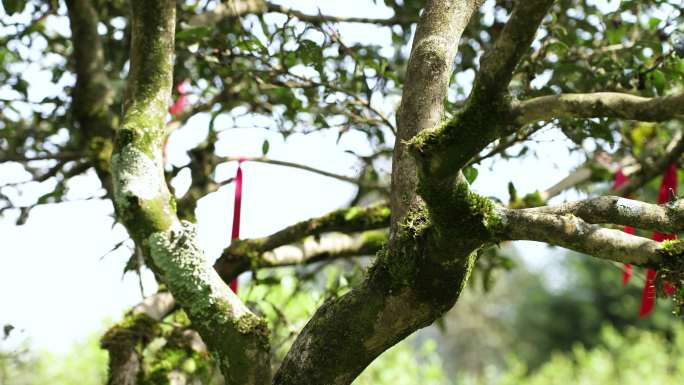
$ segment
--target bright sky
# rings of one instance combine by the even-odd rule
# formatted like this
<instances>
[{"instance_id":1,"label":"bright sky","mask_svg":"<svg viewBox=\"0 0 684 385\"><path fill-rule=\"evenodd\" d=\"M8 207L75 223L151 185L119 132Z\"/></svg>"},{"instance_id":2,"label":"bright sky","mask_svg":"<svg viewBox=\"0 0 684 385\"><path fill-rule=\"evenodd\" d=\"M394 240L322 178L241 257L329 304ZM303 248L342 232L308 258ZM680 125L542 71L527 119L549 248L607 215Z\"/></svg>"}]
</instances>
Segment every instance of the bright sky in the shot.
<instances>
[{"instance_id":1,"label":"bright sky","mask_svg":"<svg viewBox=\"0 0 684 385\"><path fill-rule=\"evenodd\" d=\"M120 250L100 258L127 235L120 225L113 226L112 204L102 201L82 201L72 203L41 206L33 210L27 224L20 227L14 225L14 214L0 220L0 324L12 323L38 347L64 352L74 341L100 329L104 320L117 320L126 309L141 300L137 277L131 274L122 278L122 271L129 253ZM298 170L248 162L243 167L245 176L242 237L253 237L266 235L296 221L323 214L346 204L353 197L354 187L346 183ZM301 163L342 174L354 175L358 166L354 157L344 153L347 148L363 153L368 145L361 135L346 135L338 146L336 132L319 132L307 135L292 135L285 144L279 134L255 129L226 130L218 144L219 155L260 156L263 139L269 138L271 158ZM508 200L506 185L513 175L520 193L545 189L563 177L582 160L568 154L566 142L557 133L550 131L537 136L538 158L496 164L496 168L482 167L474 188L485 195ZM232 184L201 200L198 211L200 241L210 257L214 259L229 242L233 189ZM281 3L314 14L319 12L352 16L387 17L393 15L389 9L366 0L327 1L294 0ZM197 132L205 129L209 118L201 116L192 119L186 127L174 133L169 146L170 162L183 162L182 144L198 140ZM345 42L376 40L378 44L390 45L390 36L366 25L342 24L339 28ZM93 172L75 179L70 186L72 197L86 197L98 190L99 184ZM16 165L0 165L0 183L22 178ZM544 259L547 249L526 242L521 250L533 260ZM219 167L218 178L229 178L235 173L235 164ZM42 86L30 88L30 98L37 101L45 91ZM144 281L147 294L156 289L148 273ZM26 196L37 195L33 187Z\"/></svg>"}]
</instances>

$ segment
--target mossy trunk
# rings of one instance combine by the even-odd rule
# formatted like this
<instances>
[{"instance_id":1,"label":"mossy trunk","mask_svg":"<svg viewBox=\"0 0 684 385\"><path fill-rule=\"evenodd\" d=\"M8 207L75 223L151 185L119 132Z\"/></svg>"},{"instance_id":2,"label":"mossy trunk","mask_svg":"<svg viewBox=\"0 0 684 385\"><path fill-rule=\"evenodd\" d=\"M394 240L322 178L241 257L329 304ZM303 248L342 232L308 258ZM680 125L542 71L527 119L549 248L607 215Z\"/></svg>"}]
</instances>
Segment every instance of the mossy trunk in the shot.
<instances>
[{"instance_id":1,"label":"mossy trunk","mask_svg":"<svg viewBox=\"0 0 684 385\"><path fill-rule=\"evenodd\" d=\"M254 315L226 285L208 263L197 243L194 225L188 222L181 223L176 216L174 199L170 193L164 175L162 151L168 133L166 127L167 110L171 97L174 45L176 1L171 0L137 0L132 2L132 23L131 64L124 105L123 124L117 129L112 159L112 171L114 183L114 202L117 215L145 256L148 264L173 295L177 302L186 312L212 354L228 385L264 385L270 383L270 351L267 326L264 320Z\"/></svg>"},{"instance_id":2,"label":"mossy trunk","mask_svg":"<svg viewBox=\"0 0 684 385\"><path fill-rule=\"evenodd\" d=\"M427 326L453 306L469 277L481 240L475 240L448 242L449 250L445 250L444 236L454 234L455 229L446 229L433 221L430 212L417 195L418 171L415 161L406 150L406 142L422 130L436 126L440 121L458 41L471 16L482 2L478 0L460 2L445 0L428 1L419 22L408 67L401 105L398 115L398 132L393 163L391 201L391 225L389 246L381 252L362 285L342 297L326 303L318 310L298 337L275 377L274 384L349 384L377 356L418 329Z\"/></svg>"}]
</instances>

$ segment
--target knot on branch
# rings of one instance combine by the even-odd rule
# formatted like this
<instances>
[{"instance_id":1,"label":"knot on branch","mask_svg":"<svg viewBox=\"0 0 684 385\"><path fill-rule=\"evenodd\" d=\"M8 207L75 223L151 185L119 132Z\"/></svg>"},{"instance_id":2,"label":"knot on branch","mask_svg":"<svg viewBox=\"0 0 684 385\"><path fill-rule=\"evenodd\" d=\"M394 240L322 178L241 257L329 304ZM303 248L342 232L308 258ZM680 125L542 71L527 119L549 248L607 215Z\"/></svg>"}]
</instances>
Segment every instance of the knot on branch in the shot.
<instances>
[{"instance_id":1,"label":"knot on branch","mask_svg":"<svg viewBox=\"0 0 684 385\"><path fill-rule=\"evenodd\" d=\"M449 40L437 35L432 35L418 41L413 50L410 65L416 64L420 67L415 68L419 73L421 78L437 78L441 76L451 69L448 57L448 51L451 44Z\"/></svg>"}]
</instances>

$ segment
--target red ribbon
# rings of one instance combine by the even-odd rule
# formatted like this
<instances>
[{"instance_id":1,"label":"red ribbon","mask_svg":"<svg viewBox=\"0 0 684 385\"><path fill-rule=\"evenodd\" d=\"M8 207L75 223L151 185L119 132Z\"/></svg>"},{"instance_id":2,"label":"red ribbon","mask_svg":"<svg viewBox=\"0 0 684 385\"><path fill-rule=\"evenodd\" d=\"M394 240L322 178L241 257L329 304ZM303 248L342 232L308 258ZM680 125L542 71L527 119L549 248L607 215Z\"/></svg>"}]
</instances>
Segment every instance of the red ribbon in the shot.
<instances>
[{"instance_id":1,"label":"red ribbon","mask_svg":"<svg viewBox=\"0 0 684 385\"><path fill-rule=\"evenodd\" d=\"M186 94L188 90L185 83L179 83L176 85L176 89L179 94L179 96L175 101L169 108L169 112L172 116L174 118L182 112L187 103L187 98ZM168 136L164 142L163 149L163 157L164 163L166 163L167 155Z\"/></svg>"},{"instance_id":2,"label":"red ribbon","mask_svg":"<svg viewBox=\"0 0 684 385\"><path fill-rule=\"evenodd\" d=\"M613 190L616 190L629 180L621 168L616 173L613 185ZM623 266L623 285L626 285L629 281L633 274L633 269L631 264L625 263ZM624 226L623 231L629 234L635 234L635 229L630 226Z\"/></svg>"},{"instance_id":3,"label":"red ribbon","mask_svg":"<svg viewBox=\"0 0 684 385\"><path fill-rule=\"evenodd\" d=\"M183 110L187 103L187 95L186 97L187 90L187 86L183 83L178 83L175 90L179 93L179 97L175 101L169 109L170 114L173 116L180 114Z\"/></svg>"},{"instance_id":4,"label":"red ribbon","mask_svg":"<svg viewBox=\"0 0 684 385\"><path fill-rule=\"evenodd\" d=\"M656 293L654 283L656 272L654 269L647 269L646 281L642 293L642 300L639 314L640 318L647 316L653 309L655 305L655 301ZM677 169L675 163L671 163L668 167L663 177L659 191L658 200L658 204L668 203L670 195L670 190L676 194L677 188ZM677 239L675 234L667 234L656 231L654 231L652 238L654 241L661 242L665 240ZM664 282L664 289L667 295L672 295L675 290L673 286L667 282Z\"/></svg>"},{"instance_id":5,"label":"red ribbon","mask_svg":"<svg viewBox=\"0 0 684 385\"><path fill-rule=\"evenodd\" d=\"M653 309L655 305L656 292L654 283L656 275L656 270L647 268L646 279L642 293L642 298L638 317L643 318L649 314ZM676 194L677 186L677 171L676 164L673 163L668 166L663 177L659 191L658 200L658 204L668 203L671 189ZM626 183L628 179L621 169L616 173L613 185L614 190ZM654 241L661 242L664 240L671 240L676 238L676 234L665 234L654 230L652 237ZM623 269L623 285L628 283L633 273L631 264L624 264ZM664 282L664 289L667 295L672 295L676 289L668 282ZM635 234L634 228L630 226L625 226L623 231L630 234Z\"/></svg>"},{"instance_id":6,"label":"red ribbon","mask_svg":"<svg viewBox=\"0 0 684 385\"><path fill-rule=\"evenodd\" d=\"M242 195L243 173L242 175L241 163L247 159L241 157L238 161L238 165L235 178L235 189L233 213L233 221L232 226L231 241L239 239L240 229L241 205ZM238 289L238 282L237 278L230 282L229 286L236 294Z\"/></svg>"}]
</instances>

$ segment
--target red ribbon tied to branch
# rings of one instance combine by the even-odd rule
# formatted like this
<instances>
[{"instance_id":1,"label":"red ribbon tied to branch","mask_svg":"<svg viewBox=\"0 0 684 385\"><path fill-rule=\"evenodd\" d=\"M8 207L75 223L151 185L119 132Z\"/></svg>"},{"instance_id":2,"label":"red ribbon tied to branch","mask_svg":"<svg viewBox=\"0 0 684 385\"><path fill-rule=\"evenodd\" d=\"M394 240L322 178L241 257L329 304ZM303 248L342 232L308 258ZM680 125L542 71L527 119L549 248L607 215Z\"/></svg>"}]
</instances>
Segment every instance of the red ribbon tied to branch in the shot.
<instances>
[{"instance_id":1,"label":"red ribbon tied to branch","mask_svg":"<svg viewBox=\"0 0 684 385\"><path fill-rule=\"evenodd\" d=\"M642 300L639 314L640 318L647 316L653 310L655 303L656 292L654 283L657 272L653 269L647 269L646 281L642 293ZM675 195L677 190L677 169L675 163L671 163L666 170L660 186L658 198L658 204L663 204L668 202L670 197L670 190ZM661 242L665 240L671 240L676 238L676 234L667 234L656 231L654 231L652 238L654 241ZM675 290L673 286L665 281L663 285L667 295L672 295Z\"/></svg>"},{"instance_id":2,"label":"red ribbon tied to branch","mask_svg":"<svg viewBox=\"0 0 684 385\"><path fill-rule=\"evenodd\" d=\"M639 313L640 319L646 316L653 310L655 303L656 292L654 283L657 272L653 269L647 269L646 275L646 279L642 293L642 298ZM675 163L671 163L666 170L663 177L659 191L658 200L658 204L668 203L670 196L670 191L676 194L677 186L677 171ZM613 185L613 190L617 189L622 185L627 182L628 179L620 168L616 174ZM652 240L660 242L677 238L675 234L666 234L658 231L653 231ZM632 275L632 268L631 264L624 264L623 271L623 284L627 284ZM673 295L675 288L666 281L663 286L668 295ZM630 234L635 234L634 228L630 226L625 226L623 231Z\"/></svg>"},{"instance_id":3,"label":"red ribbon tied to branch","mask_svg":"<svg viewBox=\"0 0 684 385\"><path fill-rule=\"evenodd\" d=\"M239 239L240 235L241 202L242 198L243 175L241 167L242 162L246 161L246 158L243 157L238 160L238 165L235 178L235 188L233 212L233 219L231 237L231 241ZM238 281L236 277L230 282L229 286L236 294L238 289Z\"/></svg>"},{"instance_id":4,"label":"red ribbon tied to branch","mask_svg":"<svg viewBox=\"0 0 684 385\"><path fill-rule=\"evenodd\" d=\"M180 83L176 85L176 91L178 92L179 96L175 101L169 108L169 113L174 117L181 113L187 104L187 97L186 95L188 91L188 86L184 83Z\"/></svg>"},{"instance_id":5,"label":"red ribbon tied to branch","mask_svg":"<svg viewBox=\"0 0 684 385\"><path fill-rule=\"evenodd\" d=\"M613 185L613 190L616 190L629 180L621 168L616 173ZM626 285L629 281L633 274L633 269L631 264L625 263L623 266L623 285ZM629 234L635 234L635 229L630 226L624 226L623 231Z\"/></svg>"},{"instance_id":6,"label":"red ribbon tied to branch","mask_svg":"<svg viewBox=\"0 0 684 385\"><path fill-rule=\"evenodd\" d=\"M172 104L169 108L169 112L174 120L180 113L181 113L187 104L187 95L188 89L187 85L183 82L177 84L175 88L179 95L179 96ZM167 159L167 154L168 136L164 142L163 149L163 158L165 164Z\"/></svg>"}]
</instances>

